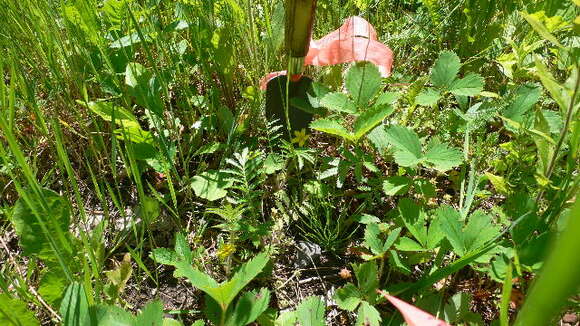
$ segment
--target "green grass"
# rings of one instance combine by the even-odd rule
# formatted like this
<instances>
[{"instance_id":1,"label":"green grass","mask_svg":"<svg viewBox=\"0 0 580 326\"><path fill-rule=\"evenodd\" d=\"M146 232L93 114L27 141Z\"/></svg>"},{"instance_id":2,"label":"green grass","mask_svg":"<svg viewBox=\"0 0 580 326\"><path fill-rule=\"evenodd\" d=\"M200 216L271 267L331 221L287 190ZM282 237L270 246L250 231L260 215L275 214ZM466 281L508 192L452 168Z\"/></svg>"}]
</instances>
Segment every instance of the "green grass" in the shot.
<instances>
[{"instance_id":1,"label":"green grass","mask_svg":"<svg viewBox=\"0 0 580 326\"><path fill-rule=\"evenodd\" d=\"M382 254L380 270L356 273L358 285L373 278L390 291L425 304L424 309L460 326L471 321L466 313L451 317L440 311L459 290L453 282L483 279L498 285L497 300L469 304L472 312L493 311L484 321L529 325L529 318L555 321L560 313L577 309L579 300L564 290L540 316L533 315L571 252L552 249L551 243L569 248L577 214L571 209L580 186L578 147L580 141L578 55L578 7L571 1L502 1L319 0L313 37L319 38L339 27L346 18L358 14L373 24L380 39L396 53L392 77L367 81L361 86L379 90L352 115L330 109L324 117L348 131L364 126L354 139L318 127L308 130L309 138L304 148L283 142L264 115L265 96L258 83L266 73L285 69L283 1L218 0L198 1L110 0L0 1L0 209L0 292L0 323L34 325L34 317L45 324L84 322L69 309L91 309L137 321L159 312L155 301L139 314L119 313L118 309L138 311L157 295L136 303L131 296L138 291L152 293L177 282L202 289L203 277L190 284L149 255L156 248L173 247L178 232L189 257L179 259L217 280L228 280L257 252L267 252L271 262L282 264L294 251L292 244L300 239L316 243L333 256L329 268L365 269L361 255L367 254L363 224L376 223L381 236L401 227L399 238ZM307 68L307 75L336 92L347 94L349 65ZM286 280L282 271L267 265L249 286L249 290L266 287L280 300L273 284L281 280L299 286L300 275ZM108 294L118 262L129 251L133 271L117 301ZM200 302L187 307L166 306L180 321L214 320ZM264 303L260 293L248 291L237 302L251 301L263 318L283 307L272 301ZM532 296L518 315L501 295L513 288ZM490 217L491 224L481 226L481 233L474 232L471 219L482 211ZM397 324L397 314L370 299L382 319ZM373 105L379 95L387 91L397 95L390 108ZM443 205L452 206L459 213L439 217ZM10 305L21 307L23 312L16 316L4 308ZM327 294L303 287L304 296ZM430 286L447 279L442 292ZM491 242L483 233L500 230ZM287 318L302 321L299 309ZM347 312L347 319L354 324L357 313ZM458 82L473 82L459 91ZM434 296L439 306L426 304ZM577 285L570 274L569 289ZM511 274L523 281L505 280ZM399 204L413 201L411 209Z\"/></svg>"}]
</instances>

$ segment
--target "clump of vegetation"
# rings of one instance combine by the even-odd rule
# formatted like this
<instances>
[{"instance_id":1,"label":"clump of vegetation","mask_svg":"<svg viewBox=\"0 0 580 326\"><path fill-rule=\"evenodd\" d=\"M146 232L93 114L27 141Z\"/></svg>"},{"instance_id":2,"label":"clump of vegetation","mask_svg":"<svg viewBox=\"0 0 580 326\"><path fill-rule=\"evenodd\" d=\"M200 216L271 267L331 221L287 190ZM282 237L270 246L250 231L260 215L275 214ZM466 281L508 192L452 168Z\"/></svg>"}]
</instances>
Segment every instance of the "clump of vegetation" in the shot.
<instances>
[{"instance_id":1,"label":"clump of vegetation","mask_svg":"<svg viewBox=\"0 0 580 326\"><path fill-rule=\"evenodd\" d=\"M362 16L375 27L379 41L394 50L393 73L386 78L375 64L365 61L306 69L311 81L303 96L283 99L311 119L307 129L291 130L290 119L268 121L265 107L268 95L259 89L260 79L269 72L284 69L285 1L195 0L125 0L5 1L0 12L0 248L0 325L251 325L412 325L425 312L450 325L544 325L577 323L579 307L580 243L579 163L580 139L580 3L576 1L425 1L318 0L313 36L317 39L337 28L348 16Z\"/></svg>"}]
</instances>

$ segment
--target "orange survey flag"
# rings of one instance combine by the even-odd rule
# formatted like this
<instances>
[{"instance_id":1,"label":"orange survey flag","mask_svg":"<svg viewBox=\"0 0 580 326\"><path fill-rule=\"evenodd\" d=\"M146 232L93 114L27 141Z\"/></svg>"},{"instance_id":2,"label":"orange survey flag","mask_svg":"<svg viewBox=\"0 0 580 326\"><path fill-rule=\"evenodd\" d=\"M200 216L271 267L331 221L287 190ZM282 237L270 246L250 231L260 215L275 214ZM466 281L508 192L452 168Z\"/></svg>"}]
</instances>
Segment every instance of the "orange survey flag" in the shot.
<instances>
[{"instance_id":1,"label":"orange survey flag","mask_svg":"<svg viewBox=\"0 0 580 326\"><path fill-rule=\"evenodd\" d=\"M391 73L393 61L393 53L391 49L382 43L378 41L376 31L370 23L361 17L355 16L347 19L340 28L330 33L318 40L311 40L309 51L305 59L305 65L325 66L351 62L364 61L368 61L378 66L379 71L383 77L388 77ZM274 78L281 75L285 75L286 71L271 72L263 78L260 83L260 89L265 90L269 81ZM293 81L299 80L300 75L292 76Z\"/></svg>"},{"instance_id":2,"label":"orange survey flag","mask_svg":"<svg viewBox=\"0 0 580 326\"><path fill-rule=\"evenodd\" d=\"M447 323L443 321L438 319L430 314L406 302L379 290L378 293L385 298L391 302L400 312L403 316L406 323L410 326L452 326Z\"/></svg>"}]
</instances>

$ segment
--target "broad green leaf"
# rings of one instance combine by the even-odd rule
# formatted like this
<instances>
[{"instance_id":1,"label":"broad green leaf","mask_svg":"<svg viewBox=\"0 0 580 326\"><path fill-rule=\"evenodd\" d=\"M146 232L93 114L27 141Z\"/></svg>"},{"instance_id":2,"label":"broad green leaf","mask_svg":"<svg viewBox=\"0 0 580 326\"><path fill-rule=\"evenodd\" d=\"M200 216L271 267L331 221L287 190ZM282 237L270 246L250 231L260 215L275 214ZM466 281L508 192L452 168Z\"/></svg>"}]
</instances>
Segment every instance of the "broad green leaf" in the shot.
<instances>
[{"instance_id":1,"label":"broad green leaf","mask_svg":"<svg viewBox=\"0 0 580 326\"><path fill-rule=\"evenodd\" d=\"M186 237L185 236L182 232L177 232L175 238L175 251L177 255L178 255L180 259L186 262L191 263L193 259L193 256L188 242Z\"/></svg>"},{"instance_id":2,"label":"broad green leaf","mask_svg":"<svg viewBox=\"0 0 580 326\"><path fill-rule=\"evenodd\" d=\"M212 201L220 199L227 195L227 189L233 185L233 182L228 178L227 174L218 171L210 170L197 175L192 178L191 186L197 196L207 200Z\"/></svg>"},{"instance_id":3,"label":"broad green leaf","mask_svg":"<svg viewBox=\"0 0 580 326\"><path fill-rule=\"evenodd\" d=\"M450 51L444 51L439 54L439 56L434 65L431 74L431 81L434 86L441 87L449 87L455 78L459 71L460 67L460 60L458 56L454 53Z\"/></svg>"},{"instance_id":4,"label":"broad green leaf","mask_svg":"<svg viewBox=\"0 0 580 326\"><path fill-rule=\"evenodd\" d=\"M379 255L383 254L383 242L380 236L381 232L379 228L378 224L372 223L371 224L367 224L365 229L364 236L364 240L365 246L367 246L375 255Z\"/></svg>"},{"instance_id":5,"label":"broad green leaf","mask_svg":"<svg viewBox=\"0 0 580 326\"><path fill-rule=\"evenodd\" d=\"M140 126L134 125L125 126L114 131L118 139L123 140L129 141L138 144L146 144L152 147L154 151L156 151L154 146L155 140L153 134L148 131L143 130Z\"/></svg>"},{"instance_id":6,"label":"broad green leaf","mask_svg":"<svg viewBox=\"0 0 580 326\"><path fill-rule=\"evenodd\" d=\"M135 88L143 84L148 82L150 75L147 74L144 66L138 63L132 62L127 65L125 75L125 81L126 85L131 86L129 87Z\"/></svg>"},{"instance_id":7,"label":"broad green leaf","mask_svg":"<svg viewBox=\"0 0 580 326\"><path fill-rule=\"evenodd\" d=\"M240 296L231 314L227 316L226 326L245 326L255 321L268 307L270 299L270 293L268 289L263 288L258 292L252 291L250 292L246 292Z\"/></svg>"},{"instance_id":8,"label":"broad green leaf","mask_svg":"<svg viewBox=\"0 0 580 326\"><path fill-rule=\"evenodd\" d=\"M402 126L394 125L387 129L387 136L388 142L395 147L395 159L398 164L404 166L409 166L409 167L417 165L422 160L421 144L418 135L411 129Z\"/></svg>"},{"instance_id":9,"label":"broad green leaf","mask_svg":"<svg viewBox=\"0 0 580 326\"><path fill-rule=\"evenodd\" d=\"M19 243L23 250L22 254L27 256L32 255L43 255L50 252L49 236L56 239L62 234L64 243L70 245L69 239L70 211L70 203L63 197L59 196L56 192L46 189L42 189L42 196L47 205L47 210L43 209L39 203L34 203L35 208L31 209L25 201L21 197L16 203L11 217L16 233L19 237ZM43 222L49 234L45 234L38 218ZM42 216L35 216L34 211L35 211ZM34 197L29 194L30 199Z\"/></svg>"},{"instance_id":10,"label":"broad green leaf","mask_svg":"<svg viewBox=\"0 0 580 326\"><path fill-rule=\"evenodd\" d=\"M265 253L260 253L249 261L243 264L230 280L224 283L220 284L219 288L220 296L215 300L222 304L229 305L238 293L252 280L259 274L269 261L268 255Z\"/></svg>"},{"instance_id":11,"label":"broad green leaf","mask_svg":"<svg viewBox=\"0 0 580 326\"><path fill-rule=\"evenodd\" d=\"M62 298L66 288L68 284L68 281L61 271L58 265L53 267L48 267L47 269L48 271L43 275L39 285L38 292L45 301L49 304L54 306L58 306Z\"/></svg>"},{"instance_id":12,"label":"broad green leaf","mask_svg":"<svg viewBox=\"0 0 580 326\"><path fill-rule=\"evenodd\" d=\"M406 194L412 182L410 178L402 176L391 176L393 177L388 177L384 180L383 185L383 190L386 195L391 196Z\"/></svg>"},{"instance_id":13,"label":"broad green leaf","mask_svg":"<svg viewBox=\"0 0 580 326\"><path fill-rule=\"evenodd\" d=\"M539 100L541 93L541 88L534 85L528 84L523 85L519 86L515 93L514 101L504 110L503 114L506 118L510 119L519 123L523 123L524 116L537 102Z\"/></svg>"},{"instance_id":14,"label":"broad green leaf","mask_svg":"<svg viewBox=\"0 0 580 326\"><path fill-rule=\"evenodd\" d=\"M488 172L484 172L490 182L499 193L506 194L510 193L507 183L503 177L492 174Z\"/></svg>"},{"instance_id":15,"label":"broad green leaf","mask_svg":"<svg viewBox=\"0 0 580 326\"><path fill-rule=\"evenodd\" d=\"M401 95L401 93L397 92L384 92L379 95L374 104L375 105L391 105L398 100L398 99Z\"/></svg>"},{"instance_id":16,"label":"broad green leaf","mask_svg":"<svg viewBox=\"0 0 580 326\"><path fill-rule=\"evenodd\" d=\"M429 145L425 154L424 160L431 164L433 168L441 172L445 172L455 167L460 165L463 161L464 154L459 149L451 147L444 143L439 143L432 141Z\"/></svg>"},{"instance_id":17,"label":"broad green leaf","mask_svg":"<svg viewBox=\"0 0 580 326\"><path fill-rule=\"evenodd\" d=\"M351 67L346 74L345 83L346 87L358 108L365 107L368 103L377 93L381 87L381 76L377 67L373 64L369 62L358 62Z\"/></svg>"},{"instance_id":18,"label":"broad green leaf","mask_svg":"<svg viewBox=\"0 0 580 326\"><path fill-rule=\"evenodd\" d=\"M379 312L377 309L364 300L360 306L357 312L357 318L355 326L379 326L382 319Z\"/></svg>"},{"instance_id":19,"label":"broad green leaf","mask_svg":"<svg viewBox=\"0 0 580 326\"><path fill-rule=\"evenodd\" d=\"M113 103L107 102L91 102L86 103L80 102L81 104L85 104L91 111L99 116L106 121L112 122L114 118L116 124L120 126L133 127L140 127L137 118L128 110L122 107L114 105Z\"/></svg>"},{"instance_id":20,"label":"broad green leaf","mask_svg":"<svg viewBox=\"0 0 580 326\"><path fill-rule=\"evenodd\" d=\"M550 41L551 42L559 47L563 47L562 45L556 38L536 16L532 14L529 14L525 12L520 12L520 13L538 34L543 38Z\"/></svg>"},{"instance_id":21,"label":"broad green leaf","mask_svg":"<svg viewBox=\"0 0 580 326\"><path fill-rule=\"evenodd\" d=\"M320 102L320 106L327 108L332 111L339 112L349 113L353 114L357 112L355 104L350 100L346 94L337 92L333 92L325 95Z\"/></svg>"},{"instance_id":22,"label":"broad green leaf","mask_svg":"<svg viewBox=\"0 0 580 326\"><path fill-rule=\"evenodd\" d=\"M174 274L175 277L185 277L191 282L193 286L201 290L209 295L213 298L218 302L222 299L217 290L219 285L215 280L208 275L192 267L190 262L179 261L173 265L176 267Z\"/></svg>"},{"instance_id":23,"label":"broad green leaf","mask_svg":"<svg viewBox=\"0 0 580 326\"><path fill-rule=\"evenodd\" d=\"M462 256L467 253L464 243L464 236L462 228L461 216L459 212L449 206L444 205L437 209L435 213L440 224L441 228L447 239L451 244L455 252L460 256Z\"/></svg>"},{"instance_id":24,"label":"broad green leaf","mask_svg":"<svg viewBox=\"0 0 580 326\"><path fill-rule=\"evenodd\" d=\"M277 326L296 326L297 322L297 315L296 311L286 311L282 313L281 313L279 317L276 320L274 325Z\"/></svg>"},{"instance_id":25,"label":"broad green leaf","mask_svg":"<svg viewBox=\"0 0 580 326\"><path fill-rule=\"evenodd\" d=\"M343 126L339 122L335 120L325 119L319 119L314 121L310 124L310 128L343 138L348 139L352 139L353 135Z\"/></svg>"},{"instance_id":26,"label":"broad green leaf","mask_svg":"<svg viewBox=\"0 0 580 326\"><path fill-rule=\"evenodd\" d=\"M429 180L423 179L418 179L413 181L413 186L416 192L422 195L426 198L431 198L435 197L436 193L436 191L435 187Z\"/></svg>"},{"instance_id":27,"label":"broad green leaf","mask_svg":"<svg viewBox=\"0 0 580 326\"><path fill-rule=\"evenodd\" d=\"M60 307L60 313L62 317L63 325L72 326L84 326L91 323L88 322L90 317L89 312L89 307L85 290L82 284L75 282L68 286Z\"/></svg>"},{"instance_id":28,"label":"broad green leaf","mask_svg":"<svg viewBox=\"0 0 580 326\"><path fill-rule=\"evenodd\" d=\"M40 324L32 312L28 310L26 303L21 301L17 299L10 298L9 294L0 293L0 324L7 326L39 326Z\"/></svg>"},{"instance_id":29,"label":"broad green leaf","mask_svg":"<svg viewBox=\"0 0 580 326\"><path fill-rule=\"evenodd\" d=\"M141 38L137 32L132 33L119 38L114 41L113 40L109 46L112 49L120 49L131 46L141 43L142 39ZM143 35L143 39L147 42L150 42L154 40L148 35Z\"/></svg>"},{"instance_id":30,"label":"broad green leaf","mask_svg":"<svg viewBox=\"0 0 580 326\"><path fill-rule=\"evenodd\" d=\"M168 318L164 318L162 322L162 326L183 326L183 324L179 321L174 319ZM199 320L192 324L192 326L201 326L205 325L203 323L204 322ZM200 321L201 323L199 323Z\"/></svg>"},{"instance_id":31,"label":"broad green leaf","mask_svg":"<svg viewBox=\"0 0 580 326\"><path fill-rule=\"evenodd\" d=\"M379 283L377 267L376 261L372 261L353 266L354 271L358 284L358 288L362 295L364 299L372 303L376 297L376 290Z\"/></svg>"},{"instance_id":32,"label":"broad green leaf","mask_svg":"<svg viewBox=\"0 0 580 326\"><path fill-rule=\"evenodd\" d=\"M91 316L94 316L94 320L92 317L92 322L85 325L110 326L135 326L135 319L130 312L128 312L117 306L102 305L99 305L91 307Z\"/></svg>"},{"instance_id":33,"label":"broad green leaf","mask_svg":"<svg viewBox=\"0 0 580 326\"><path fill-rule=\"evenodd\" d=\"M335 294L333 298L336 302L338 306L342 309L349 311L354 311L358 306L361 301L361 293L355 285L351 283L347 283L344 287L338 289Z\"/></svg>"},{"instance_id":34,"label":"broad green leaf","mask_svg":"<svg viewBox=\"0 0 580 326\"><path fill-rule=\"evenodd\" d=\"M547 89L551 96L556 102L560 108L560 111L563 116L565 116L568 109L571 97L566 95L562 87L555 79L543 62L541 57L537 56L536 55L535 60L536 72L542 83L545 88Z\"/></svg>"},{"instance_id":35,"label":"broad green leaf","mask_svg":"<svg viewBox=\"0 0 580 326\"><path fill-rule=\"evenodd\" d=\"M425 249L423 246L416 241L407 237L403 237L399 238L395 246L396 249L400 251L424 251Z\"/></svg>"},{"instance_id":36,"label":"broad green leaf","mask_svg":"<svg viewBox=\"0 0 580 326\"><path fill-rule=\"evenodd\" d=\"M389 144L387 138L386 130L384 125L379 125L366 135L366 137L375 147L378 152L381 152L388 147Z\"/></svg>"},{"instance_id":37,"label":"broad green leaf","mask_svg":"<svg viewBox=\"0 0 580 326\"><path fill-rule=\"evenodd\" d=\"M465 253L477 250L483 246L487 242L499 235L500 231L499 226L495 225L490 217L482 211L478 210L470 215L468 222L463 231L463 240L465 251Z\"/></svg>"},{"instance_id":38,"label":"broad green leaf","mask_svg":"<svg viewBox=\"0 0 580 326\"><path fill-rule=\"evenodd\" d=\"M375 105L361 113L354 123L354 138L359 139L378 125L388 116L395 110L391 105Z\"/></svg>"},{"instance_id":39,"label":"broad green leaf","mask_svg":"<svg viewBox=\"0 0 580 326\"><path fill-rule=\"evenodd\" d=\"M463 78L454 80L450 86L449 89L450 92L456 95L465 96L474 96L479 94L483 90L484 82L484 78L477 74L470 73Z\"/></svg>"},{"instance_id":40,"label":"broad green leaf","mask_svg":"<svg viewBox=\"0 0 580 326\"><path fill-rule=\"evenodd\" d=\"M174 265L178 262L180 257L177 254L174 250L172 250L165 248L156 248L154 249L153 249L150 255L153 260L158 263L168 265Z\"/></svg>"},{"instance_id":41,"label":"broad green leaf","mask_svg":"<svg viewBox=\"0 0 580 326\"><path fill-rule=\"evenodd\" d=\"M390 231L387 237L387 238L383 244L383 253L386 253L395 242L398 238L402 230L402 228L400 227Z\"/></svg>"},{"instance_id":42,"label":"broad green leaf","mask_svg":"<svg viewBox=\"0 0 580 326\"><path fill-rule=\"evenodd\" d=\"M419 243L424 247L426 243L427 239L427 230L425 224L425 220L426 216L421 207L412 200L408 198L404 198L399 201L398 208L399 214L405 226L408 230Z\"/></svg>"},{"instance_id":43,"label":"broad green leaf","mask_svg":"<svg viewBox=\"0 0 580 326\"><path fill-rule=\"evenodd\" d=\"M158 299L147 304L135 318L135 326L139 325L156 326L162 326L164 322L163 321L164 312L163 311L163 305Z\"/></svg>"},{"instance_id":44,"label":"broad green leaf","mask_svg":"<svg viewBox=\"0 0 580 326\"><path fill-rule=\"evenodd\" d=\"M421 93L415 97L415 101L418 105L427 106L432 106L436 104L440 100L441 96L440 92L432 88L425 88Z\"/></svg>"},{"instance_id":45,"label":"broad green leaf","mask_svg":"<svg viewBox=\"0 0 580 326\"><path fill-rule=\"evenodd\" d=\"M326 305L322 298L317 296L311 296L302 301L296 310L297 319L301 326L324 326L325 322L324 318Z\"/></svg>"}]
</instances>

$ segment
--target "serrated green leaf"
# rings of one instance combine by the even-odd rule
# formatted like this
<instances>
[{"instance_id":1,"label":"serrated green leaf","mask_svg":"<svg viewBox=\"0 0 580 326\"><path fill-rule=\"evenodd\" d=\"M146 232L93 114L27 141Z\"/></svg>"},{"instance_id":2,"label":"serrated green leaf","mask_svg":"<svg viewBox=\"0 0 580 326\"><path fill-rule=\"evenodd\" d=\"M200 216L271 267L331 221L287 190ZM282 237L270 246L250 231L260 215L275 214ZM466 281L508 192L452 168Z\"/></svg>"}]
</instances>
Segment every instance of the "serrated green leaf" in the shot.
<instances>
[{"instance_id":1,"label":"serrated green leaf","mask_svg":"<svg viewBox=\"0 0 580 326\"><path fill-rule=\"evenodd\" d=\"M165 248L156 248L151 251L150 257L156 262L162 264L168 265L172 265L176 264L177 261L179 261L179 256L174 252L176 251Z\"/></svg>"},{"instance_id":2,"label":"serrated green leaf","mask_svg":"<svg viewBox=\"0 0 580 326\"><path fill-rule=\"evenodd\" d=\"M383 182L383 190L386 195L390 196L401 195L406 193L412 183L412 179L402 176L393 176L391 177L387 177Z\"/></svg>"},{"instance_id":3,"label":"serrated green leaf","mask_svg":"<svg viewBox=\"0 0 580 326\"><path fill-rule=\"evenodd\" d=\"M378 125L388 116L393 113L394 109L391 105L375 105L363 112L356 120L354 124L354 138L359 139Z\"/></svg>"},{"instance_id":4,"label":"serrated green leaf","mask_svg":"<svg viewBox=\"0 0 580 326\"><path fill-rule=\"evenodd\" d=\"M398 238L403 228L399 227L394 229L390 231L383 245L383 249L382 250L383 254L386 253L395 242Z\"/></svg>"},{"instance_id":5,"label":"serrated green leaf","mask_svg":"<svg viewBox=\"0 0 580 326\"><path fill-rule=\"evenodd\" d=\"M367 105L370 100L374 97L381 87L381 76L377 67L373 64L369 62L358 62L351 67L346 74L345 83L346 87L350 94L355 104L359 107L363 107Z\"/></svg>"},{"instance_id":6,"label":"serrated green leaf","mask_svg":"<svg viewBox=\"0 0 580 326\"><path fill-rule=\"evenodd\" d=\"M378 225L374 223L371 223L366 226L364 234L364 240L365 246L367 246L375 255L379 255L383 253L383 242L380 238L381 232Z\"/></svg>"},{"instance_id":7,"label":"serrated green leaf","mask_svg":"<svg viewBox=\"0 0 580 326\"><path fill-rule=\"evenodd\" d=\"M401 95L401 93L397 92L384 92L379 95L374 104L375 105L391 105L398 100L398 99Z\"/></svg>"},{"instance_id":8,"label":"serrated green leaf","mask_svg":"<svg viewBox=\"0 0 580 326\"><path fill-rule=\"evenodd\" d=\"M325 95L320 102L320 106L327 108L332 111L348 113L353 114L357 112L355 104L350 100L346 94L337 92L333 92Z\"/></svg>"},{"instance_id":9,"label":"serrated green leaf","mask_svg":"<svg viewBox=\"0 0 580 326\"><path fill-rule=\"evenodd\" d=\"M536 104L540 97L541 93L541 88L534 85L528 84L523 85L519 86L515 93L514 99L512 103L507 107L503 113L505 117L519 123L522 123L524 119L524 115Z\"/></svg>"},{"instance_id":10,"label":"serrated green leaf","mask_svg":"<svg viewBox=\"0 0 580 326\"><path fill-rule=\"evenodd\" d=\"M301 326L324 326L325 324L324 318L326 305L321 297L315 296L311 296L302 301L296 310L297 319Z\"/></svg>"},{"instance_id":11,"label":"serrated green leaf","mask_svg":"<svg viewBox=\"0 0 580 326\"><path fill-rule=\"evenodd\" d=\"M337 304L340 308L349 311L354 311L358 306L361 301L361 294L355 285L351 283L347 283L343 288L338 289L333 297Z\"/></svg>"},{"instance_id":12,"label":"serrated green leaf","mask_svg":"<svg viewBox=\"0 0 580 326\"><path fill-rule=\"evenodd\" d=\"M427 239L427 230L425 224L425 220L426 216L421 206L420 206L412 200L408 198L404 198L399 201L398 207L399 214L405 226L417 241L424 247L426 243Z\"/></svg>"},{"instance_id":13,"label":"serrated green leaf","mask_svg":"<svg viewBox=\"0 0 580 326\"><path fill-rule=\"evenodd\" d=\"M210 170L197 175L192 178L191 186L197 196L211 201L217 200L222 198L227 195L227 189L233 185L233 182L229 179L227 174L219 171Z\"/></svg>"},{"instance_id":14,"label":"serrated green leaf","mask_svg":"<svg viewBox=\"0 0 580 326\"><path fill-rule=\"evenodd\" d=\"M450 92L456 95L463 96L474 96L479 94L483 89L484 83L484 79L478 74L470 73L463 78L454 80L450 86L449 89Z\"/></svg>"},{"instance_id":15,"label":"serrated green leaf","mask_svg":"<svg viewBox=\"0 0 580 326\"><path fill-rule=\"evenodd\" d=\"M434 169L443 172L447 171L455 167L460 165L463 161L463 153L459 149L451 147L444 143L432 143L428 147L424 157L425 161L426 161L432 165Z\"/></svg>"},{"instance_id":16,"label":"serrated green leaf","mask_svg":"<svg viewBox=\"0 0 580 326\"><path fill-rule=\"evenodd\" d=\"M432 106L438 103L438 102L441 97L441 96L440 92L432 88L426 88L420 93L415 98L415 100L416 104L424 106Z\"/></svg>"},{"instance_id":17,"label":"serrated green leaf","mask_svg":"<svg viewBox=\"0 0 580 326\"><path fill-rule=\"evenodd\" d=\"M407 166L411 167L417 165L422 160L421 144L418 135L412 130L406 127L395 125L387 129L387 138L389 143L395 147L395 159L398 164L402 166Z\"/></svg>"},{"instance_id":18,"label":"serrated green leaf","mask_svg":"<svg viewBox=\"0 0 580 326\"><path fill-rule=\"evenodd\" d=\"M426 249L422 246L416 241L410 238L406 237L402 237L400 238L399 238L397 244L396 242L395 248L400 251L423 251Z\"/></svg>"},{"instance_id":19,"label":"serrated green leaf","mask_svg":"<svg viewBox=\"0 0 580 326\"><path fill-rule=\"evenodd\" d=\"M0 293L0 324L8 326L36 326L40 325L39 321L35 317L33 313L27 309L26 303L21 301L17 299L10 298L8 294Z\"/></svg>"},{"instance_id":20,"label":"serrated green leaf","mask_svg":"<svg viewBox=\"0 0 580 326\"><path fill-rule=\"evenodd\" d=\"M353 135L343 126L339 122L335 120L325 119L319 119L314 121L310 124L310 128L343 138L348 139L352 139Z\"/></svg>"},{"instance_id":21,"label":"serrated green leaf","mask_svg":"<svg viewBox=\"0 0 580 326\"><path fill-rule=\"evenodd\" d=\"M434 65L431 74L431 81L434 86L441 87L449 87L455 78L459 71L460 67L460 60L458 56L453 52L449 51L444 51L439 54L439 56Z\"/></svg>"},{"instance_id":22,"label":"serrated green leaf","mask_svg":"<svg viewBox=\"0 0 580 326\"><path fill-rule=\"evenodd\" d=\"M418 179L413 182L413 185L416 192L422 195L426 198L431 198L435 197L436 193L436 191L435 187L429 180L423 179Z\"/></svg>"},{"instance_id":23,"label":"serrated green leaf","mask_svg":"<svg viewBox=\"0 0 580 326\"><path fill-rule=\"evenodd\" d=\"M461 219L461 214L450 206L442 206L437 209L435 213L440 224L441 228L447 239L451 244L454 250L459 256L463 256L466 252L464 243L463 239L463 235Z\"/></svg>"},{"instance_id":24,"label":"serrated green leaf","mask_svg":"<svg viewBox=\"0 0 580 326\"><path fill-rule=\"evenodd\" d=\"M482 211L478 210L470 215L468 222L463 232L463 240L466 253L474 251L482 247L487 242L493 239L499 234L500 230L499 226L493 224L492 218Z\"/></svg>"},{"instance_id":25,"label":"serrated green leaf","mask_svg":"<svg viewBox=\"0 0 580 326\"><path fill-rule=\"evenodd\" d=\"M381 152L386 148L387 148L389 143L388 143L386 131L384 125L379 125L366 135L367 139L374 145L377 151Z\"/></svg>"},{"instance_id":26,"label":"serrated green leaf","mask_svg":"<svg viewBox=\"0 0 580 326\"><path fill-rule=\"evenodd\" d=\"M354 271L358 284L358 288L362 295L366 300L370 302L374 302L376 295L376 290L378 286L379 281L378 277L378 273L376 261L372 261L363 263L364 264L354 265Z\"/></svg>"},{"instance_id":27,"label":"serrated green leaf","mask_svg":"<svg viewBox=\"0 0 580 326\"><path fill-rule=\"evenodd\" d=\"M355 326L379 326L382 319L378 310L367 302L363 301L360 306L357 312L357 318Z\"/></svg>"},{"instance_id":28,"label":"serrated green leaf","mask_svg":"<svg viewBox=\"0 0 580 326\"><path fill-rule=\"evenodd\" d=\"M185 236L182 232L177 232L175 238L175 251L177 255L178 255L180 259L186 262L191 263L193 259L193 256L188 242L186 237Z\"/></svg>"},{"instance_id":29,"label":"serrated green leaf","mask_svg":"<svg viewBox=\"0 0 580 326\"><path fill-rule=\"evenodd\" d=\"M163 310L163 304L159 300L155 300L150 302L144 307L143 307L141 311L135 318L135 326L139 325L156 326L162 326L164 313Z\"/></svg>"}]
</instances>

